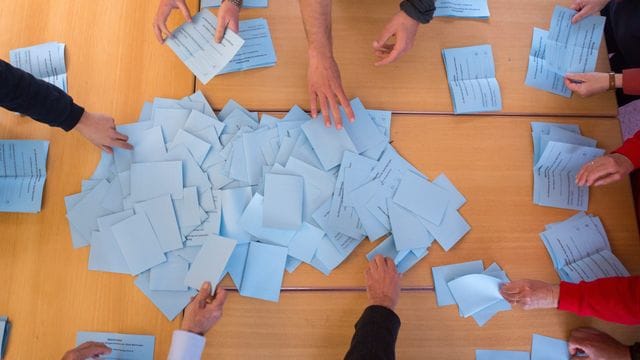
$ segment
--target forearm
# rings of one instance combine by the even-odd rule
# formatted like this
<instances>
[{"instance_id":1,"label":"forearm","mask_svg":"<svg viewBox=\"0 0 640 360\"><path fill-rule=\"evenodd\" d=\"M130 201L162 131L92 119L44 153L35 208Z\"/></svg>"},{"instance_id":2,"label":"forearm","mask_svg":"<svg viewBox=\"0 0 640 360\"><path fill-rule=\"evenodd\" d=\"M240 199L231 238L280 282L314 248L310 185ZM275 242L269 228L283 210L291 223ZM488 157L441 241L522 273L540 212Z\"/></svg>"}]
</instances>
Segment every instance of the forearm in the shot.
<instances>
[{"instance_id":1,"label":"forearm","mask_svg":"<svg viewBox=\"0 0 640 360\"><path fill-rule=\"evenodd\" d=\"M352 339L351 346L344 359L351 360L367 359L371 360L380 359L390 360L395 358L395 345L400 326L400 319L393 311L385 307L376 305L367 307L356 324L355 329L356 330Z\"/></svg>"},{"instance_id":2,"label":"forearm","mask_svg":"<svg viewBox=\"0 0 640 360\"><path fill-rule=\"evenodd\" d=\"M308 42L309 53L315 55L333 56L331 22L331 0L300 0L300 8L303 21Z\"/></svg>"},{"instance_id":3,"label":"forearm","mask_svg":"<svg viewBox=\"0 0 640 360\"><path fill-rule=\"evenodd\" d=\"M6 109L27 115L38 121L52 126L59 127L67 131L73 129L84 113L84 109L73 102L72 98L60 89L42 80L37 79L28 73L12 66L0 59L0 105Z\"/></svg>"},{"instance_id":4,"label":"forearm","mask_svg":"<svg viewBox=\"0 0 640 360\"><path fill-rule=\"evenodd\" d=\"M640 168L640 130L634 134L633 137L626 139L620 147L613 151L613 153L617 153L622 155L628 158L632 163L635 169Z\"/></svg>"}]
</instances>

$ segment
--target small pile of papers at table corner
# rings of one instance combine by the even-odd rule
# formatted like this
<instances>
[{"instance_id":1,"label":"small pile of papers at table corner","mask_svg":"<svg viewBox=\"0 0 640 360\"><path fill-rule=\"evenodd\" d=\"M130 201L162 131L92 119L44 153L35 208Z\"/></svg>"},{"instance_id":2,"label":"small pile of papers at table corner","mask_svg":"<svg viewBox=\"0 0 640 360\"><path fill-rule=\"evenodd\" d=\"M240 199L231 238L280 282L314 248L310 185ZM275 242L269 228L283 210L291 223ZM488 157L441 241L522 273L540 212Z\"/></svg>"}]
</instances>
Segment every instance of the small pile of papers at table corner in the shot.
<instances>
[{"instance_id":1,"label":"small pile of papers at table corner","mask_svg":"<svg viewBox=\"0 0 640 360\"><path fill-rule=\"evenodd\" d=\"M11 328L11 324L7 316L0 316L0 359L4 358L6 351L7 344L10 333Z\"/></svg>"},{"instance_id":2,"label":"small pile of papers at table corner","mask_svg":"<svg viewBox=\"0 0 640 360\"><path fill-rule=\"evenodd\" d=\"M620 276L631 276L620 261L612 252L608 238L600 218L594 215L580 212L564 221L546 225L540 236L552 260L555 269L562 281L577 283L581 281L592 281L600 278Z\"/></svg>"},{"instance_id":3,"label":"small pile of papers at table corner","mask_svg":"<svg viewBox=\"0 0 640 360\"><path fill-rule=\"evenodd\" d=\"M511 305L500 295L500 285L510 281L505 272L495 263L484 270L482 259L463 263L445 265L432 268L433 281L435 289L437 303L439 307L457 304L459 309L460 316L465 318L471 316L479 326L484 326L493 316L502 311L511 310Z\"/></svg>"},{"instance_id":4,"label":"small pile of papers at table corner","mask_svg":"<svg viewBox=\"0 0 640 360\"><path fill-rule=\"evenodd\" d=\"M576 175L583 165L604 154L604 150L596 147L597 140L588 137L582 136L578 125L568 124L537 122L532 122L533 154L533 202L537 205L585 211L587 210L589 201L589 188L585 186L578 186L575 182Z\"/></svg>"},{"instance_id":5,"label":"small pile of papers at table corner","mask_svg":"<svg viewBox=\"0 0 640 360\"><path fill-rule=\"evenodd\" d=\"M490 14L487 2L487 0L435 0L435 11L433 15L435 17L442 17L465 18L480 19L485 20L489 19Z\"/></svg>"},{"instance_id":6,"label":"small pile of papers at table corner","mask_svg":"<svg viewBox=\"0 0 640 360\"><path fill-rule=\"evenodd\" d=\"M471 229L457 211L465 200L444 174L432 182L400 156L390 144L391 112L365 109L358 98L350 101L357 121L345 123L342 131L326 127L321 118L313 119L296 105L281 119L272 116L248 111L232 100L216 115L201 92L179 100L158 98L144 106L138 122L117 126L118 131L127 135L135 150L114 149L114 155L104 153L93 175L82 183L82 192L64 198L74 247L90 246L89 270L136 275L135 283L169 319L173 319L186 305L205 279L215 285L228 273L242 295L278 302L285 269L292 273L303 261L328 276L366 236L373 241L394 233L374 251L392 257L404 272L425 256L434 238L448 251Z\"/></svg>"},{"instance_id":7,"label":"small pile of papers at table corner","mask_svg":"<svg viewBox=\"0 0 640 360\"><path fill-rule=\"evenodd\" d=\"M531 348L531 352L525 351L487 350L476 350L476 360L568 360L572 357L569 352L569 346L567 341L559 339L544 336L537 334L533 334Z\"/></svg>"}]
</instances>

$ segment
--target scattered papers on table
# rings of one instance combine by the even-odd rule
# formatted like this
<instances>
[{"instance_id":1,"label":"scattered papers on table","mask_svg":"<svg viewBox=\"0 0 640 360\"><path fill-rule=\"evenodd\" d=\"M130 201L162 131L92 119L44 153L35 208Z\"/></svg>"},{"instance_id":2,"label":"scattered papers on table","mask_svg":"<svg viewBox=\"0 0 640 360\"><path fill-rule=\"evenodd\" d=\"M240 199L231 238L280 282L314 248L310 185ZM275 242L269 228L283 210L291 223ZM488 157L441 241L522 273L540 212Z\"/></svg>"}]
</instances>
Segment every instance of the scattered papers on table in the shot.
<instances>
[{"instance_id":1,"label":"scattered papers on table","mask_svg":"<svg viewBox=\"0 0 640 360\"><path fill-rule=\"evenodd\" d=\"M490 15L487 0L436 0L435 5L436 9L434 13L434 17L448 17L467 18L488 19Z\"/></svg>"},{"instance_id":2,"label":"scattered papers on table","mask_svg":"<svg viewBox=\"0 0 640 360\"><path fill-rule=\"evenodd\" d=\"M25 140L0 140L0 212L23 212L36 213L41 210L43 192L46 179L46 164L49 145L49 141Z\"/></svg>"},{"instance_id":3,"label":"scattered papers on table","mask_svg":"<svg viewBox=\"0 0 640 360\"><path fill-rule=\"evenodd\" d=\"M523 351L482 350L476 350L476 360L562 360L568 360L572 357L569 352L569 347L567 342L563 340L548 337L536 334L533 334L532 339L531 352Z\"/></svg>"},{"instance_id":4,"label":"scattered papers on table","mask_svg":"<svg viewBox=\"0 0 640 360\"><path fill-rule=\"evenodd\" d=\"M546 91L569 98L572 93L566 86L564 82L564 77L554 72L549 70L545 67L546 49L546 40L548 36L548 31L534 27L531 50L529 56L529 60L527 73L525 81L526 85Z\"/></svg>"},{"instance_id":5,"label":"scattered papers on table","mask_svg":"<svg viewBox=\"0 0 640 360\"><path fill-rule=\"evenodd\" d=\"M453 105L454 113L459 114L495 111L500 111L502 107L500 88L496 76L495 68L491 45L481 45L461 48L442 49L442 53Z\"/></svg>"},{"instance_id":6,"label":"scattered papers on table","mask_svg":"<svg viewBox=\"0 0 640 360\"><path fill-rule=\"evenodd\" d=\"M158 98L144 106L138 122L117 126L117 130L128 135L135 150L114 149L114 155L104 153L92 177L83 181L82 192L65 197L73 247L90 246L89 270L136 275L135 285L171 320L181 312L205 279L215 285L228 273L242 295L277 302L285 271L293 272L303 262L328 275L345 260L364 238L384 240L374 251L393 258L404 273L425 256L434 238L448 251L471 229L458 210L467 201L444 174L431 181L399 155L389 143L391 112L367 110L358 98L351 101L357 119L342 131L325 127L321 117L313 119L296 105L281 119L265 114L260 118L231 99L217 115L200 92L179 100Z\"/></svg>"},{"instance_id":7,"label":"scattered papers on table","mask_svg":"<svg viewBox=\"0 0 640 360\"><path fill-rule=\"evenodd\" d=\"M0 359L4 358L6 351L8 340L10 333L11 328L11 324L7 316L0 316Z\"/></svg>"},{"instance_id":8,"label":"scattered papers on table","mask_svg":"<svg viewBox=\"0 0 640 360\"><path fill-rule=\"evenodd\" d=\"M512 310L510 304L501 296L499 290L501 285L510 281L503 270L495 263L484 270L482 260L469 262L441 266L432 268L433 279L438 306L457 304L462 317L473 317L478 325L482 326L500 311Z\"/></svg>"},{"instance_id":9,"label":"scattered papers on table","mask_svg":"<svg viewBox=\"0 0 640 360\"><path fill-rule=\"evenodd\" d=\"M591 15L574 24L571 21L577 11L557 5L554 9L546 42L546 48L544 65L546 69L563 76L567 73L585 73L595 71L600 43L603 36L605 17L597 15Z\"/></svg>"},{"instance_id":10,"label":"scattered papers on table","mask_svg":"<svg viewBox=\"0 0 640 360\"><path fill-rule=\"evenodd\" d=\"M580 135L580 129L575 125L531 122L534 153L533 185L533 202L538 205L586 211L589 203L589 187L583 186L578 186L575 182L576 175L585 164L604 154L604 150L596 147L596 140Z\"/></svg>"},{"instance_id":11,"label":"scattered papers on table","mask_svg":"<svg viewBox=\"0 0 640 360\"><path fill-rule=\"evenodd\" d=\"M245 41L240 49L219 74L241 71L273 66L276 64L276 56L270 31L266 19L261 18L239 21L239 36Z\"/></svg>"},{"instance_id":12,"label":"scattered papers on table","mask_svg":"<svg viewBox=\"0 0 640 360\"><path fill-rule=\"evenodd\" d=\"M601 278L619 276L629 276L629 273L617 257L613 254L603 225L599 217L581 212L564 221L547 225L545 231L539 235L548 251L559 277L564 281L575 283L582 281L591 281Z\"/></svg>"},{"instance_id":13,"label":"scattered papers on table","mask_svg":"<svg viewBox=\"0 0 640 360\"><path fill-rule=\"evenodd\" d=\"M244 41L239 35L228 29L226 31L221 43L217 43L214 41L217 25L217 18L208 10L203 10L192 17L192 21L185 23L175 30L170 37L167 38L166 43L204 85L222 71L241 48Z\"/></svg>"},{"instance_id":14,"label":"scattered papers on table","mask_svg":"<svg viewBox=\"0 0 640 360\"><path fill-rule=\"evenodd\" d=\"M525 351L513 351L491 350L476 350L475 354L476 354L475 360L530 360L530 353Z\"/></svg>"},{"instance_id":15,"label":"scattered papers on table","mask_svg":"<svg viewBox=\"0 0 640 360\"><path fill-rule=\"evenodd\" d=\"M65 62L65 43L49 42L33 46L10 50L10 62L13 66L21 69L31 74L37 78L45 81L68 93L67 76L67 72Z\"/></svg>"},{"instance_id":16,"label":"scattered papers on table","mask_svg":"<svg viewBox=\"0 0 640 360\"><path fill-rule=\"evenodd\" d=\"M154 356L155 337L148 335L135 335L114 333L96 332L78 332L76 339L76 347L86 342L96 342L103 343L113 351L107 356L99 358L112 359L125 359L148 360L153 360Z\"/></svg>"},{"instance_id":17,"label":"scattered papers on table","mask_svg":"<svg viewBox=\"0 0 640 360\"><path fill-rule=\"evenodd\" d=\"M268 5L268 0L243 0L242 4L242 8L266 8ZM221 0L202 0L201 5L201 9L209 7L219 7L221 3Z\"/></svg>"}]
</instances>

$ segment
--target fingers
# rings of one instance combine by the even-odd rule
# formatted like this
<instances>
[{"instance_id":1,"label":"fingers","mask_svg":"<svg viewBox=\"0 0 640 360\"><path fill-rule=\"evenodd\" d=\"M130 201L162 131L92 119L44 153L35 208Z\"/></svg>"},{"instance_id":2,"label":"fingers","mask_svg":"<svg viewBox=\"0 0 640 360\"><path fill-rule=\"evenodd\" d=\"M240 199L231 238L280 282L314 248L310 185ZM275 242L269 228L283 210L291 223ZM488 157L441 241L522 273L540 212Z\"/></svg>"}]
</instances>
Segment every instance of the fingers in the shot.
<instances>
[{"instance_id":1,"label":"fingers","mask_svg":"<svg viewBox=\"0 0 640 360\"><path fill-rule=\"evenodd\" d=\"M224 17L219 17L218 22L216 30L215 39L216 43L220 43L222 40L224 36L224 32L227 26L228 21L229 20Z\"/></svg>"},{"instance_id":2,"label":"fingers","mask_svg":"<svg viewBox=\"0 0 640 360\"><path fill-rule=\"evenodd\" d=\"M91 358L96 357L102 355L110 354L113 350L105 345L106 344L95 342L87 342L78 347L78 353L79 357L84 359L87 358Z\"/></svg>"},{"instance_id":3,"label":"fingers","mask_svg":"<svg viewBox=\"0 0 640 360\"><path fill-rule=\"evenodd\" d=\"M373 45L374 49L379 50L383 48L388 40L394 35L394 30L393 28L389 26L385 26L385 27L379 36L378 39L373 42Z\"/></svg>"},{"instance_id":4,"label":"fingers","mask_svg":"<svg viewBox=\"0 0 640 360\"><path fill-rule=\"evenodd\" d=\"M165 40L162 34L162 31L160 27L157 23L154 22L153 27L154 32L157 40L161 43L164 43Z\"/></svg>"},{"instance_id":5,"label":"fingers","mask_svg":"<svg viewBox=\"0 0 640 360\"><path fill-rule=\"evenodd\" d=\"M125 141L119 140L115 140L111 142L110 147L116 147L127 150L133 150L133 146L127 142Z\"/></svg>"},{"instance_id":6,"label":"fingers","mask_svg":"<svg viewBox=\"0 0 640 360\"><path fill-rule=\"evenodd\" d=\"M315 92L314 91L310 91L309 93L310 105L311 117L314 118L317 116L317 96Z\"/></svg>"},{"instance_id":7,"label":"fingers","mask_svg":"<svg viewBox=\"0 0 640 360\"><path fill-rule=\"evenodd\" d=\"M321 112L323 116L326 128L327 127L331 127L331 120L329 114L329 107L326 96L323 94L318 94L318 96L320 104Z\"/></svg>"},{"instance_id":8,"label":"fingers","mask_svg":"<svg viewBox=\"0 0 640 360\"><path fill-rule=\"evenodd\" d=\"M130 138L126 135L121 133L114 130L114 138L115 140L119 140L127 142L129 139Z\"/></svg>"},{"instance_id":9,"label":"fingers","mask_svg":"<svg viewBox=\"0 0 640 360\"><path fill-rule=\"evenodd\" d=\"M391 63L397 59L403 52L403 51L397 43L396 45L392 51L385 57L381 60L375 63L376 66L385 65Z\"/></svg>"},{"instance_id":10,"label":"fingers","mask_svg":"<svg viewBox=\"0 0 640 360\"><path fill-rule=\"evenodd\" d=\"M570 91L579 93L580 95L582 88L583 83L578 83L570 81L567 77L566 79L565 77L564 82L565 85Z\"/></svg>"},{"instance_id":11,"label":"fingers","mask_svg":"<svg viewBox=\"0 0 640 360\"><path fill-rule=\"evenodd\" d=\"M165 39L171 36L171 32L168 28L166 24L166 20L164 21L159 23L159 25L162 30L166 36L164 39Z\"/></svg>"},{"instance_id":12,"label":"fingers","mask_svg":"<svg viewBox=\"0 0 640 360\"><path fill-rule=\"evenodd\" d=\"M591 11L589 10L591 10L589 6L585 6L584 8L580 9L578 13L572 18L571 22L574 24L578 23L580 21L586 17L590 15Z\"/></svg>"},{"instance_id":13,"label":"fingers","mask_svg":"<svg viewBox=\"0 0 640 360\"><path fill-rule=\"evenodd\" d=\"M103 145L99 147L104 151L109 154L113 154L113 150L112 147L106 145Z\"/></svg>"},{"instance_id":14,"label":"fingers","mask_svg":"<svg viewBox=\"0 0 640 360\"><path fill-rule=\"evenodd\" d=\"M177 5L180 10L185 18L188 22L191 22L192 20L188 7L184 1L177 1Z\"/></svg>"},{"instance_id":15,"label":"fingers","mask_svg":"<svg viewBox=\"0 0 640 360\"><path fill-rule=\"evenodd\" d=\"M593 183L593 186L601 186L610 184L618 181L622 179L622 176L617 173L613 173L615 174L611 174L608 176L601 178Z\"/></svg>"},{"instance_id":16,"label":"fingers","mask_svg":"<svg viewBox=\"0 0 640 360\"><path fill-rule=\"evenodd\" d=\"M216 289L215 296L214 300L210 303L215 307L223 307L224 304L226 300L228 294L226 290L219 285L218 285Z\"/></svg>"},{"instance_id":17,"label":"fingers","mask_svg":"<svg viewBox=\"0 0 640 360\"><path fill-rule=\"evenodd\" d=\"M340 130L343 126L342 125L342 120L338 104L335 98L336 97L330 96L328 100L331 110L336 129Z\"/></svg>"},{"instance_id":18,"label":"fingers","mask_svg":"<svg viewBox=\"0 0 640 360\"><path fill-rule=\"evenodd\" d=\"M229 21L228 28L236 33L239 33L239 22L237 18L233 18Z\"/></svg>"},{"instance_id":19,"label":"fingers","mask_svg":"<svg viewBox=\"0 0 640 360\"><path fill-rule=\"evenodd\" d=\"M374 258L375 263L377 266L377 268L384 268L385 264L385 258L381 255L376 255Z\"/></svg>"},{"instance_id":20,"label":"fingers","mask_svg":"<svg viewBox=\"0 0 640 360\"><path fill-rule=\"evenodd\" d=\"M351 123L355 121L355 116L354 112L351 107L350 103L344 92L342 88L337 92L338 98L346 114L348 119Z\"/></svg>"},{"instance_id":21,"label":"fingers","mask_svg":"<svg viewBox=\"0 0 640 360\"><path fill-rule=\"evenodd\" d=\"M211 295L211 283L207 281L202 284L202 285L198 293L195 298L195 300L198 304L200 308L204 308L206 305L207 300Z\"/></svg>"}]
</instances>

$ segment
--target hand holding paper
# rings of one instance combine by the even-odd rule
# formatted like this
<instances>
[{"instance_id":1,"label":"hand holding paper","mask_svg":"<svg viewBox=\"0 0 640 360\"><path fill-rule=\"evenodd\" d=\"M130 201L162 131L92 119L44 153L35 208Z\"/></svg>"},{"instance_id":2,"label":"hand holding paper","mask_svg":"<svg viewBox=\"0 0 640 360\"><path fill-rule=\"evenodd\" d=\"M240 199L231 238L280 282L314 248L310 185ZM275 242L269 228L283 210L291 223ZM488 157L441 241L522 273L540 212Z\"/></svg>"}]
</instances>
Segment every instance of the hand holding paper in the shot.
<instances>
[{"instance_id":1,"label":"hand holding paper","mask_svg":"<svg viewBox=\"0 0 640 360\"><path fill-rule=\"evenodd\" d=\"M189 8L184 0L161 0L153 24L154 31L157 39L160 43L164 43L167 38L171 36L171 31L166 27L166 22L171 12L175 9L180 9L180 10L186 21L190 22L192 21Z\"/></svg>"},{"instance_id":2,"label":"hand holding paper","mask_svg":"<svg viewBox=\"0 0 640 360\"><path fill-rule=\"evenodd\" d=\"M559 296L559 286L546 283L542 281L534 280L518 280L503 285L500 289L501 294L510 304L522 306L525 310L549 308L557 308Z\"/></svg>"},{"instance_id":3,"label":"hand holding paper","mask_svg":"<svg viewBox=\"0 0 640 360\"><path fill-rule=\"evenodd\" d=\"M226 291L220 286L217 287L215 293L211 296L211 282L205 282L196 296L185 309L184 317L182 322L181 329L187 331L204 336L221 318L223 313L223 308L227 295Z\"/></svg>"},{"instance_id":4,"label":"hand holding paper","mask_svg":"<svg viewBox=\"0 0 640 360\"><path fill-rule=\"evenodd\" d=\"M619 181L634 170L634 166L630 159L621 154L614 153L597 158L583 166L578 173L576 177L576 184L579 186L599 186L608 184Z\"/></svg>"},{"instance_id":5,"label":"hand holding paper","mask_svg":"<svg viewBox=\"0 0 640 360\"><path fill-rule=\"evenodd\" d=\"M109 347L102 343L90 341L91 342L86 342L67 352L63 355L62 360L82 360L90 358L96 358L103 355L108 355L113 351Z\"/></svg>"},{"instance_id":6,"label":"hand holding paper","mask_svg":"<svg viewBox=\"0 0 640 360\"><path fill-rule=\"evenodd\" d=\"M401 274L399 274L394 263L393 259L387 258L377 254L369 263L369 266L365 273L367 285L367 294L371 305L379 305L394 310L398 302L400 293L400 286Z\"/></svg>"},{"instance_id":7,"label":"hand holding paper","mask_svg":"<svg viewBox=\"0 0 640 360\"><path fill-rule=\"evenodd\" d=\"M113 118L107 115L94 113L85 111L75 128L79 132L89 141L109 154L113 154L113 147L117 147L123 149L132 150L133 146L127 142L130 137L115 130L115 122Z\"/></svg>"}]
</instances>

